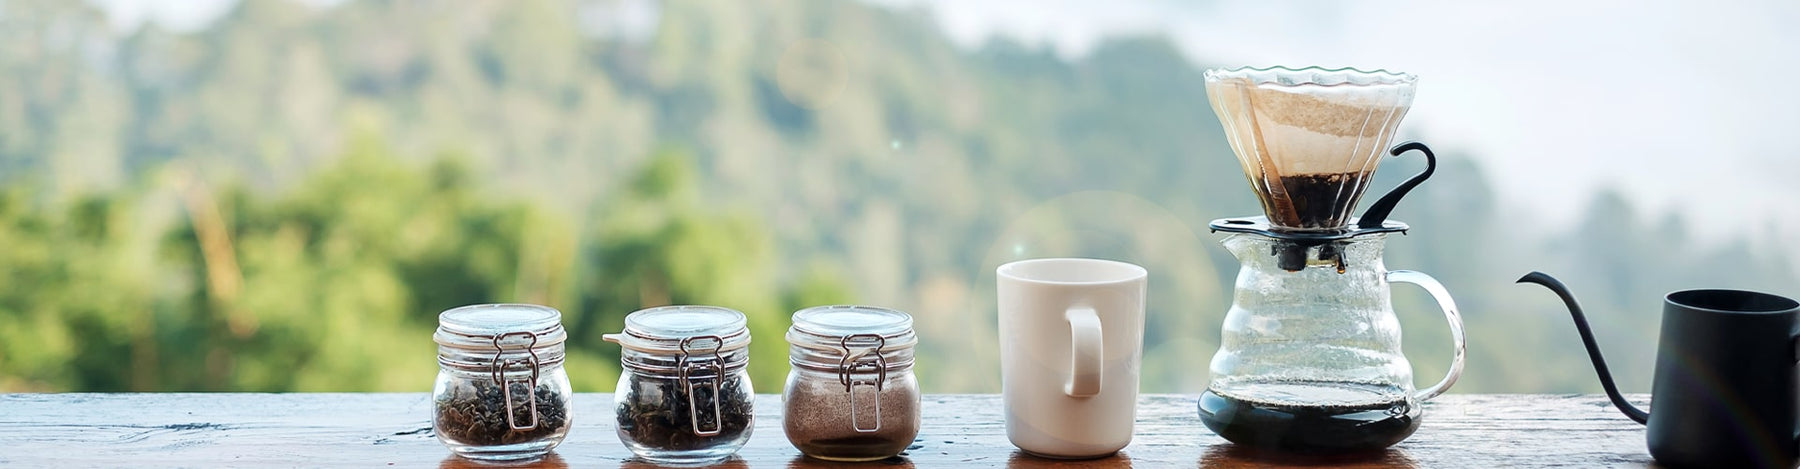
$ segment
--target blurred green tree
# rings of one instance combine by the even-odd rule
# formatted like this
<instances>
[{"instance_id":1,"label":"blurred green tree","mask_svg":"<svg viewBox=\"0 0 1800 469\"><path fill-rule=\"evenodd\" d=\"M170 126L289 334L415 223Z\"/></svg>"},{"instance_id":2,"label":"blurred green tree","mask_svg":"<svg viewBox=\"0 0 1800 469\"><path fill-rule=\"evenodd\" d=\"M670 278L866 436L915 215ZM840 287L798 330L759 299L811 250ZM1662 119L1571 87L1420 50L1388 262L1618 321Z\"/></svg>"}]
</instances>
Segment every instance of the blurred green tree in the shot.
<instances>
[{"instance_id":1,"label":"blurred green tree","mask_svg":"<svg viewBox=\"0 0 1800 469\"><path fill-rule=\"evenodd\" d=\"M601 334L622 330L624 314L642 308L675 304L705 304L729 307L746 313L752 338L752 381L761 383L765 392L778 388L786 372L787 347L784 338L788 314L799 307L849 302L851 296L838 277L815 273L801 278L792 286L784 285L776 264L777 257L768 229L751 213L739 210L715 210L704 204L692 157L684 151L667 147L651 157L625 187L625 191L600 209L596 246L590 255L593 273L580 305L583 311L601 312L567 320L572 340L598 344ZM617 350L608 350L608 356L617 357Z\"/></svg>"},{"instance_id":2,"label":"blurred green tree","mask_svg":"<svg viewBox=\"0 0 1800 469\"><path fill-rule=\"evenodd\" d=\"M1153 270L1144 390L1198 392L1237 265L1203 228L1213 218L1252 214L1257 206L1206 102L1198 64L1164 37L1106 39L1080 58L1004 38L965 48L950 41L927 12L845 0L777 2L662 2L634 17L632 1L566 0L461 3L451 9L404 1L243 0L219 20L196 31L113 30L103 10L83 2L0 0L0 390L421 390L430 382L433 314L466 303L516 301L558 306L575 336L566 367L581 391L612 388L618 348L598 340L633 309L669 303L712 303L744 310L756 335L753 372L766 393L781 381L785 317L799 307L853 301L900 308L918 318L921 380L930 392L996 391L992 269L1002 260L1045 255L1100 256L1140 262ZM1710 240L1688 233L1679 213L1648 214L1626 197L1602 194L1577 224L1544 227L1494 193L1476 158L1445 150L1442 172L1394 213L1416 230L1389 243L1389 267L1430 271L1454 292L1470 324L1470 371L1459 391L1594 391L1590 370L1560 357L1581 353L1558 304L1510 284L1527 269L1550 270L1589 296L1603 343L1649 342L1656 323L1643 315L1667 289L1705 284L1794 294L1795 268L1778 232ZM1395 296L1422 377L1442 367L1442 321L1416 292ZM1417 171L1416 156L1385 163L1375 191ZM1617 358L1625 383L1645 367L1648 350Z\"/></svg>"}]
</instances>

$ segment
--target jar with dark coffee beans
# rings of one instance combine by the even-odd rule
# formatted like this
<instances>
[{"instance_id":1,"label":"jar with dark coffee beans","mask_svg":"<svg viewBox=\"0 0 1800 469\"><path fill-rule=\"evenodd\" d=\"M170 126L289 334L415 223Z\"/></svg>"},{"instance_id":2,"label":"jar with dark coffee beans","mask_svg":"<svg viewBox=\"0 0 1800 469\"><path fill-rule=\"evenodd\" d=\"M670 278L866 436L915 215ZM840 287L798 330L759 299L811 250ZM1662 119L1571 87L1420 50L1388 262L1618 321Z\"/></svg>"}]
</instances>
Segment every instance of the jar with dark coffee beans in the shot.
<instances>
[{"instance_id":1,"label":"jar with dark coffee beans","mask_svg":"<svg viewBox=\"0 0 1800 469\"><path fill-rule=\"evenodd\" d=\"M753 424L754 391L747 371L750 337L742 312L713 306L666 306L636 311L627 316L624 332L604 335L604 339L621 345L622 374L614 394L618 434L623 444L642 460L655 464L692 465L715 463L729 458L749 440Z\"/></svg>"},{"instance_id":2,"label":"jar with dark coffee beans","mask_svg":"<svg viewBox=\"0 0 1800 469\"><path fill-rule=\"evenodd\" d=\"M438 344L440 368L433 391L433 429L436 437L452 451L464 458L499 461L529 460L542 457L563 440L572 424L569 413L571 389L563 364L566 333L560 323L561 312L544 306L517 304L492 304L459 307L441 313L434 341Z\"/></svg>"},{"instance_id":3,"label":"jar with dark coffee beans","mask_svg":"<svg viewBox=\"0 0 1800 469\"><path fill-rule=\"evenodd\" d=\"M822 306L796 311L786 337L790 345L790 371L784 390L784 430L790 442L808 457L834 461L871 461L898 455L913 442L921 422L921 396L912 368L916 339L910 316L900 311L866 306Z\"/></svg>"}]
</instances>

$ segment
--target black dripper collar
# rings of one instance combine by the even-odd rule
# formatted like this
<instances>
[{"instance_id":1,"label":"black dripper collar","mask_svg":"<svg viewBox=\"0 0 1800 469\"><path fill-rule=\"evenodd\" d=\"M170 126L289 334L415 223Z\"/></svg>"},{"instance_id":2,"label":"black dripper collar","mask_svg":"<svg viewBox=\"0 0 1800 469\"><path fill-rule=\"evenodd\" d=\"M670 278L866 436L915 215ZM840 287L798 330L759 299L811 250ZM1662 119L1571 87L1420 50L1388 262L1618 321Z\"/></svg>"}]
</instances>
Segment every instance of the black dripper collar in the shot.
<instances>
[{"instance_id":1,"label":"black dripper collar","mask_svg":"<svg viewBox=\"0 0 1800 469\"><path fill-rule=\"evenodd\" d=\"M1296 272L1304 269L1308 262L1308 253L1312 248L1367 235L1398 232L1403 234L1409 229L1408 225L1400 221L1388 220L1381 221L1379 226L1365 227L1353 220L1346 228L1340 230L1296 232L1292 231L1277 231L1264 216L1216 219L1208 225L1213 232L1224 232L1250 234L1276 239L1277 266L1288 272ZM1321 260L1332 260L1338 262L1340 274L1344 269L1343 262L1336 249L1321 249Z\"/></svg>"},{"instance_id":2,"label":"black dripper collar","mask_svg":"<svg viewBox=\"0 0 1800 469\"><path fill-rule=\"evenodd\" d=\"M1388 151L1393 157L1414 150L1422 152L1428 161L1425 170L1403 182L1371 205L1361 217L1352 220L1343 229L1324 231L1288 231L1275 229L1264 216L1217 219L1208 224L1214 233L1220 231L1251 234L1277 239L1278 267L1290 272L1296 272L1305 268L1310 248L1365 235L1395 232L1404 233L1409 227L1404 223L1386 219L1400 199L1435 173L1436 161L1435 154L1423 143L1412 141L1397 145ZM1340 251L1334 249L1320 249L1320 260L1336 260L1340 274L1345 271Z\"/></svg>"},{"instance_id":3,"label":"black dripper collar","mask_svg":"<svg viewBox=\"0 0 1800 469\"><path fill-rule=\"evenodd\" d=\"M1309 246L1315 246L1329 242L1347 239L1359 236L1377 233L1405 232L1410 228L1406 223L1392 220L1382 220L1379 226L1366 227L1354 220L1341 230L1323 231L1279 231L1269 223L1265 216L1223 218L1214 220L1208 225L1213 232L1226 232L1254 234Z\"/></svg>"}]
</instances>

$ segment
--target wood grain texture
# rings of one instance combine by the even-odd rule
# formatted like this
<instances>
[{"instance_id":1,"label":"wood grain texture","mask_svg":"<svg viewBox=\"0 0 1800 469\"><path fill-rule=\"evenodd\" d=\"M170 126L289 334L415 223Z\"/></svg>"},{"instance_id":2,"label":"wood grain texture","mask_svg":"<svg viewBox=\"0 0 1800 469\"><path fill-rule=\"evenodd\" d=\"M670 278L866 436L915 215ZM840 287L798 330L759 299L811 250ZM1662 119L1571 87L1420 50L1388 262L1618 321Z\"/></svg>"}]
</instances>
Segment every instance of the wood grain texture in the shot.
<instances>
[{"instance_id":1,"label":"wood grain texture","mask_svg":"<svg viewBox=\"0 0 1800 469\"><path fill-rule=\"evenodd\" d=\"M0 467L485 467L452 456L431 434L427 394L0 394ZM864 464L869 467L1219 467L1223 468L1301 466L1458 468L1469 467L1642 467L1650 465L1642 427L1625 419L1599 395L1447 395L1428 402L1422 426L1412 438L1382 453L1358 458L1296 459L1259 455L1223 441L1198 423L1194 395L1151 395L1140 398L1134 442L1117 456L1093 461L1051 461L1021 454L1006 439L1000 398L996 395L926 395L920 438L904 457ZM567 440L550 457L528 467L652 467L634 461L615 435L610 394L577 394L572 410L574 426ZM841 467L802 458L782 434L779 395L760 395L752 441L723 467Z\"/></svg>"}]
</instances>

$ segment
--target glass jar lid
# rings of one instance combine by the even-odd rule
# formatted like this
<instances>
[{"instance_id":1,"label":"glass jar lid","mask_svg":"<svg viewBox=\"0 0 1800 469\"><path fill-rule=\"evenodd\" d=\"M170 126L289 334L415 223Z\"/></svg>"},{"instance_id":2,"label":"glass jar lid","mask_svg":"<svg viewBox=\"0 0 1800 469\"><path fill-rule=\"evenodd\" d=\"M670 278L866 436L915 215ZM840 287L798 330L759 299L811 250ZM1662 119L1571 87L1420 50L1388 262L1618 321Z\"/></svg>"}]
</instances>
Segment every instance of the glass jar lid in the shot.
<instances>
[{"instance_id":1,"label":"glass jar lid","mask_svg":"<svg viewBox=\"0 0 1800 469\"><path fill-rule=\"evenodd\" d=\"M561 313L556 309L544 306L528 304L479 304L459 307L444 311L439 316L439 327L433 337L435 342L441 345L454 347L517 350L562 344L567 340L567 334L560 321Z\"/></svg>"},{"instance_id":2,"label":"glass jar lid","mask_svg":"<svg viewBox=\"0 0 1800 469\"><path fill-rule=\"evenodd\" d=\"M645 352L674 354L700 351L721 352L744 348L751 342L745 315L741 312L724 307L693 305L677 305L648 308L631 313L625 318L625 328L621 333L603 335L604 340L617 343L626 348ZM707 340L706 344L697 344L697 340ZM716 350L713 342L717 341Z\"/></svg>"},{"instance_id":3,"label":"glass jar lid","mask_svg":"<svg viewBox=\"0 0 1800 469\"><path fill-rule=\"evenodd\" d=\"M846 341L863 342L879 342L881 352L910 348L917 344L912 317L904 312L880 307L856 305L832 305L807 308L793 314L791 326L787 334L787 339L792 345L823 350L837 350L845 347Z\"/></svg>"}]
</instances>

